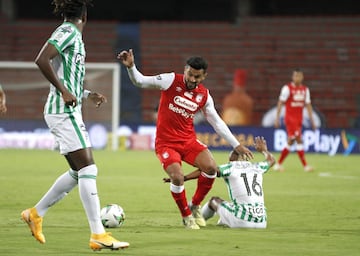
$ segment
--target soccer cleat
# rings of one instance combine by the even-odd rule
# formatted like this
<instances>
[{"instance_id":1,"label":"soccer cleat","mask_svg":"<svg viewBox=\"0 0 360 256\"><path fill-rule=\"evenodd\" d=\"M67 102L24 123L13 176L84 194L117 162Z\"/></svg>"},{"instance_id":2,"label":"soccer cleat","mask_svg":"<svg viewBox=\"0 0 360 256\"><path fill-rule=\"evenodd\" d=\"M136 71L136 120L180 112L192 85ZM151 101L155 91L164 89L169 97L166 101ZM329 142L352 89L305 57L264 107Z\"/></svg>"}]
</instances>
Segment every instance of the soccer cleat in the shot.
<instances>
[{"instance_id":1,"label":"soccer cleat","mask_svg":"<svg viewBox=\"0 0 360 256\"><path fill-rule=\"evenodd\" d=\"M98 234L92 234L90 240L89 245L91 249L95 251L99 251L102 249L106 249L115 250L124 249L130 246L128 242L123 242L116 240L113 236L112 238L111 233L107 232L108 233Z\"/></svg>"},{"instance_id":2,"label":"soccer cleat","mask_svg":"<svg viewBox=\"0 0 360 256\"><path fill-rule=\"evenodd\" d=\"M200 206L198 206L192 205L190 209L191 209L192 215L194 218L197 225L201 227L205 227L206 226L206 222L202 215L200 210Z\"/></svg>"},{"instance_id":3,"label":"soccer cleat","mask_svg":"<svg viewBox=\"0 0 360 256\"><path fill-rule=\"evenodd\" d=\"M311 166L307 165L304 167L304 171L306 172L310 172L314 171L314 168Z\"/></svg>"},{"instance_id":4,"label":"soccer cleat","mask_svg":"<svg viewBox=\"0 0 360 256\"><path fill-rule=\"evenodd\" d=\"M273 167L274 171L284 172L285 171L284 167L280 164L276 163Z\"/></svg>"},{"instance_id":5,"label":"soccer cleat","mask_svg":"<svg viewBox=\"0 0 360 256\"><path fill-rule=\"evenodd\" d=\"M183 219L183 223L185 227L185 228L190 229L196 230L200 229L200 228L196 222L194 217L191 215L187 217L184 217Z\"/></svg>"},{"instance_id":6,"label":"soccer cleat","mask_svg":"<svg viewBox=\"0 0 360 256\"><path fill-rule=\"evenodd\" d=\"M21 213L21 217L23 221L27 223L30 229L32 234L35 238L37 240L41 243L45 243L45 238L42 232L42 224L43 218L38 215L36 208L30 208L25 210Z\"/></svg>"}]
</instances>

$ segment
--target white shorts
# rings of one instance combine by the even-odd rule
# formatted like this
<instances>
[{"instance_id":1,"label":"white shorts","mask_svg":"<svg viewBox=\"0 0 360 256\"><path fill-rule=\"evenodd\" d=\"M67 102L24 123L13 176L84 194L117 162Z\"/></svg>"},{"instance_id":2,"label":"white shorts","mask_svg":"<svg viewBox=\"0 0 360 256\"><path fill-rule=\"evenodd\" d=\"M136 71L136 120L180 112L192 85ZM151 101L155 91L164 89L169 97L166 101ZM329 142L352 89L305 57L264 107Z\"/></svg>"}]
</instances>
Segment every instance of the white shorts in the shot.
<instances>
[{"instance_id":1,"label":"white shorts","mask_svg":"<svg viewBox=\"0 0 360 256\"><path fill-rule=\"evenodd\" d=\"M44 118L51 132L55 137L56 142L60 149L60 153L64 155L78 150L86 148L91 147L89 136L82 119L82 114L75 112L71 113L53 114L45 114Z\"/></svg>"},{"instance_id":2,"label":"white shorts","mask_svg":"<svg viewBox=\"0 0 360 256\"><path fill-rule=\"evenodd\" d=\"M253 228L262 229L266 228L267 224L267 222L266 221L260 222L257 223L243 220L235 216L234 211L228 209L234 206L231 203L227 202L223 202L228 206L226 207L225 207L221 204L218 205L217 214L218 214L220 218L218 222L218 225L223 225L227 226L231 228Z\"/></svg>"}]
</instances>

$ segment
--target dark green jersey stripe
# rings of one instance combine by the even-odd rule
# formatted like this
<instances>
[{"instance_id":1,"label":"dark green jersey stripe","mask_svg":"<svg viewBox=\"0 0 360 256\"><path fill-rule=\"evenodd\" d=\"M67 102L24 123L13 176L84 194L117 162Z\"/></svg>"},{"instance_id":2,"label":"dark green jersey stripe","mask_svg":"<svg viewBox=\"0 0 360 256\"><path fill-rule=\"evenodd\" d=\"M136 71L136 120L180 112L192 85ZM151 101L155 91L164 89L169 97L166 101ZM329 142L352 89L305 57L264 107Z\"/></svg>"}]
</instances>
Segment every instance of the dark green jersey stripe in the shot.
<instances>
[{"instance_id":1,"label":"dark green jersey stripe","mask_svg":"<svg viewBox=\"0 0 360 256\"><path fill-rule=\"evenodd\" d=\"M85 141L85 140L82 135L80 128L77 123L76 124L75 117L71 114L73 113L69 113L69 116L75 130L78 136L79 141L80 139L81 145L82 145L84 149L85 148L87 147Z\"/></svg>"}]
</instances>

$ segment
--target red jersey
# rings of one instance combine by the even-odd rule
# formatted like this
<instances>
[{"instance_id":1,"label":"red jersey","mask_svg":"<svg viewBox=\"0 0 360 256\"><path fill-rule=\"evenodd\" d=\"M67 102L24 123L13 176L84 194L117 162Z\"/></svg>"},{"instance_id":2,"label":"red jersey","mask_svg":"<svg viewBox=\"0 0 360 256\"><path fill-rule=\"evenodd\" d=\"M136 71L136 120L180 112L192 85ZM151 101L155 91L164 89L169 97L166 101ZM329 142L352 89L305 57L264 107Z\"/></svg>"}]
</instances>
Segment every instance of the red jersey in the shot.
<instances>
[{"instance_id":1,"label":"red jersey","mask_svg":"<svg viewBox=\"0 0 360 256\"><path fill-rule=\"evenodd\" d=\"M304 85L300 85L296 86L296 85L292 83L288 83L290 84L285 85L282 90L281 92L280 99L281 101L285 102L285 123L292 122L298 122L302 123L303 117L303 109L305 105L306 104L310 103L310 96L309 89Z\"/></svg>"},{"instance_id":2,"label":"red jersey","mask_svg":"<svg viewBox=\"0 0 360 256\"><path fill-rule=\"evenodd\" d=\"M173 82L167 90L161 91L161 95L158 113L156 140L156 144L161 143L181 143L192 139L196 139L196 134L194 129L193 120L196 112L205 106L208 96L208 90L201 83L194 90L187 90L184 80L184 75L180 74L176 74Z\"/></svg>"}]
</instances>

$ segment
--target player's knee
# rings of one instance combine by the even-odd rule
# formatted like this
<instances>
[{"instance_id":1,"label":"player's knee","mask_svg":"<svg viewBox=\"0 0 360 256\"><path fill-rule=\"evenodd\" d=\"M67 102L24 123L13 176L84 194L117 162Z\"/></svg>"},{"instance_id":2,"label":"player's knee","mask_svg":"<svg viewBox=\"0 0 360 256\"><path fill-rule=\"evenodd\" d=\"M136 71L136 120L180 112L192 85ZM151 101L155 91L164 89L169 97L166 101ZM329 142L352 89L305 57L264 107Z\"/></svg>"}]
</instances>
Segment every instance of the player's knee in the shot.
<instances>
[{"instance_id":1,"label":"player's knee","mask_svg":"<svg viewBox=\"0 0 360 256\"><path fill-rule=\"evenodd\" d=\"M219 205L223 200L219 197L212 197L209 202L209 205L210 209L213 209L211 210L216 211Z\"/></svg>"},{"instance_id":2,"label":"player's knee","mask_svg":"<svg viewBox=\"0 0 360 256\"><path fill-rule=\"evenodd\" d=\"M170 176L171 182L173 184L178 186L183 185L184 181L184 175L181 173L172 173L168 176Z\"/></svg>"},{"instance_id":3,"label":"player's knee","mask_svg":"<svg viewBox=\"0 0 360 256\"><path fill-rule=\"evenodd\" d=\"M215 175L217 171L217 167L215 163L207 163L209 164L205 164L201 169L200 167L201 171L202 171L207 174L210 175Z\"/></svg>"}]
</instances>

